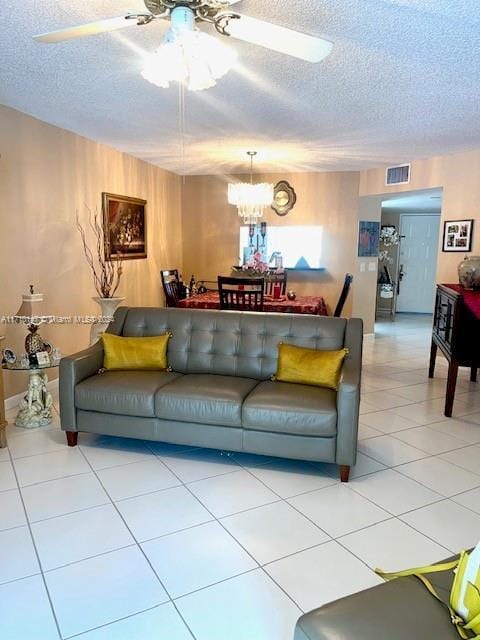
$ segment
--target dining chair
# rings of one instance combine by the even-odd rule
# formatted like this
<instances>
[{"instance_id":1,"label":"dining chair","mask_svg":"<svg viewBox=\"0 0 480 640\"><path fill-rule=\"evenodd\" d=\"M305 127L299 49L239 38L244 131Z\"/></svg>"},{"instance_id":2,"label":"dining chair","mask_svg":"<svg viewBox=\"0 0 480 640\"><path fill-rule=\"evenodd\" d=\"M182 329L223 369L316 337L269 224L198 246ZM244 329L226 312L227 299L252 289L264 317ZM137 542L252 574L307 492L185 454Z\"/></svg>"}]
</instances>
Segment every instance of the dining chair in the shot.
<instances>
[{"instance_id":1,"label":"dining chair","mask_svg":"<svg viewBox=\"0 0 480 640\"><path fill-rule=\"evenodd\" d=\"M179 300L183 298L181 284L179 278L179 274L177 269L165 269L160 271L161 281L165 296L166 304L167 307L177 307Z\"/></svg>"},{"instance_id":2,"label":"dining chair","mask_svg":"<svg viewBox=\"0 0 480 640\"><path fill-rule=\"evenodd\" d=\"M177 269L163 269L160 273L162 281L162 285L165 282L169 282L173 280L175 280L179 282L179 273Z\"/></svg>"},{"instance_id":3,"label":"dining chair","mask_svg":"<svg viewBox=\"0 0 480 640\"><path fill-rule=\"evenodd\" d=\"M344 305L348 296L351 284L353 280L353 275L348 273L345 276L343 287L338 301L334 313L334 317L340 317L343 310Z\"/></svg>"},{"instance_id":4,"label":"dining chair","mask_svg":"<svg viewBox=\"0 0 480 640\"><path fill-rule=\"evenodd\" d=\"M264 278L242 278L222 276L218 276L218 284L220 304L220 308L226 310L257 311L263 311L264 297Z\"/></svg>"},{"instance_id":5,"label":"dining chair","mask_svg":"<svg viewBox=\"0 0 480 640\"><path fill-rule=\"evenodd\" d=\"M264 292L266 296L274 296L274 288L276 284L280 284L280 295L285 296L287 288L287 270L279 273L275 271L271 271L267 272L265 279L265 287Z\"/></svg>"}]
</instances>

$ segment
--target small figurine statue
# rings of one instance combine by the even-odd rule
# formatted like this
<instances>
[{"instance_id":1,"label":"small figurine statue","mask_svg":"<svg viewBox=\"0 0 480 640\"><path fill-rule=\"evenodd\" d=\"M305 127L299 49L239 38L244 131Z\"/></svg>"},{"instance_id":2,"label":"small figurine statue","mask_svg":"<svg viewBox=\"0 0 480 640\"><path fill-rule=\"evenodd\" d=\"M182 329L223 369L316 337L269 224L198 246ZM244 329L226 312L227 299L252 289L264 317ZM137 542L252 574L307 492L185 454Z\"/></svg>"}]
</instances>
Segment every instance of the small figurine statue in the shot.
<instances>
[{"instance_id":1,"label":"small figurine statue","mask_svg":"<svg viewBox=\"0 0 480 640\"><path fill-rule=\"evenodd\" d=\"M33 428L47 425L51 422L52 416L52 409L53 399L51 394L47 388L47 383L48 379L45 373L42 374L36 373L30 376L29 384L27 393L22 400L20 404L20 409L15 421L15 425L27 428Z\"/></svg>"}]
</instances>

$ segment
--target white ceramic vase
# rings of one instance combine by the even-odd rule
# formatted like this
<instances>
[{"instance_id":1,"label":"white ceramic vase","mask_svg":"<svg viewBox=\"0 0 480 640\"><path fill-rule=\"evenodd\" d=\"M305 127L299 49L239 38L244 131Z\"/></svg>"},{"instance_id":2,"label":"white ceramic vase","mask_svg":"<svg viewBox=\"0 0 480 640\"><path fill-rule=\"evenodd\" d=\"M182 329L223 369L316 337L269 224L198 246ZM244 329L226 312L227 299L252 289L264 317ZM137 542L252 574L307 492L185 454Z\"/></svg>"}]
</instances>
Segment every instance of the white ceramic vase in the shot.
<instances>
[{"instance_id":1,"label":"white ceramic vase","mask_svg":"<svg viewBox=\"0 0 480 640\"><path fill-rule=\"evenodd\" d=\"M98 297L94 297L93 300L98 303L101 309L100 315L103 317L113 317L116 309L125 299L124 297L114 297L108 298ZM106 323L95 323L91 325L90 338L90 344L92 345L98 341L102 333L104 333L109 323L105 322Z\"/></svg>"}]
</instances>

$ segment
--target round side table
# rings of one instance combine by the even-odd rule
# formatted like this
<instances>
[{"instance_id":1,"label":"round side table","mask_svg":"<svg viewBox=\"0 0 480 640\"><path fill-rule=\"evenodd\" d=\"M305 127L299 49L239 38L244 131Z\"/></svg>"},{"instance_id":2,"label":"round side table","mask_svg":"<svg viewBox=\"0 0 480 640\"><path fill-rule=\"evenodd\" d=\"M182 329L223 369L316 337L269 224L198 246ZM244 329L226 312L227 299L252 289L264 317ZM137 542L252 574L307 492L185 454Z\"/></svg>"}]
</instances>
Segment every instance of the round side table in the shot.
<instances>
[{"instance_id":1,"label":"round side table","mask_svg":"<svg viewBox=\"0 0 480 640\"><path fill-rule=\"evenodd\" d=\"M50 424L52 420L52 409L53 401L52 396L47 388L48 378L45 370L59 367L52 362L47 365L40 365L28 367L24 367L20 363L16 363L9 365L2 365L3 369L9 371L27 371L29 374L29 381L27 391L20 404L19 410L15 420L15 426L31 429L46 426Z\"/></svg>"}]
</instances>

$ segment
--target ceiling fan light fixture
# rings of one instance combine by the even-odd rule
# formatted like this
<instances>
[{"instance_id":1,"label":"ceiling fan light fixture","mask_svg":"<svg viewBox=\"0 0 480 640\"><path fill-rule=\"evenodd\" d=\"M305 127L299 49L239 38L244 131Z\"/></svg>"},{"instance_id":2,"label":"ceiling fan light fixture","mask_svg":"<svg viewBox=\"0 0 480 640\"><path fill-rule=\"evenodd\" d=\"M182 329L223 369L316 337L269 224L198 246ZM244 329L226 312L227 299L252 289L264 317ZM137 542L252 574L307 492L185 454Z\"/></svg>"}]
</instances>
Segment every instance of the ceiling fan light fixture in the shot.
<instances>
[{"instance_id":1,"label":"ceiling fan light fixture","mask_svg":"<svg viewBox=\"0 0 480 640\"><path fill-rule=\"evenodd\" d=\"M237 58L236 52L225 45L216 38L210 36L194 27L194 13L188 7L176 7L171 14L171 26L163 42L156 51L145 59L145 65L142 71L142 76L151 83L163 88L168 88L172 81L182 82L189 90L197 91L213 87L218 79L225 75L235 63Z\"/></svg>"}]
</instances>

